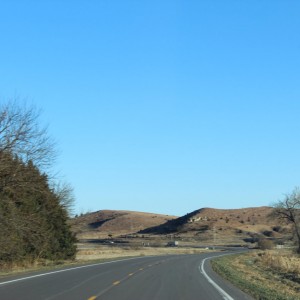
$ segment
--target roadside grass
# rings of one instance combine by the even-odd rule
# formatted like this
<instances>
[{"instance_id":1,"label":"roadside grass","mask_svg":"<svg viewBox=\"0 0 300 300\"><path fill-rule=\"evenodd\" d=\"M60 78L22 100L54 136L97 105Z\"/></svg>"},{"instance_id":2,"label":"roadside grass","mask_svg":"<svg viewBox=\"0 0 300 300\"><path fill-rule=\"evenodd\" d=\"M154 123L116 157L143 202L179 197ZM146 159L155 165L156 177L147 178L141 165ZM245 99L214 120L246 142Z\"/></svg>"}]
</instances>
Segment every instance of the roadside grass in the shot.
<instances>
[{"instance_id":1,"label":"roadside grass","mask_svg":"<svg viewBox=\"0 0 300 300\"><path fill-rule=\"evenodd\" d=\"M45 271L45 272L50 271L57 270L85 265L106 262L118 260L121 260L125 258L133 258L138 256L129 256L125 257L121 256L120 257L104 258L98 258L86 260L81 260L59 261L50 261L40 260L33 263L26 263L11 265L6 267L0 266L0 278L3 278L23 274L30 274Z\"/></svg>"},{"instance_id":2,"label":"roadside grass","mask_svg":"<svg viewBox=\"0 0 300 300\"><path fill-rule=\"evenodd\" d=\"M93 259L105 258L141 256L167 255L182 254L196 254L206 252L209 250L201 249L190 248L180 247L153 247L131 246L120 247L100 246L102 247L95 248L79 249L77 253L76 259L78 260L85 261Z\"/></svg>"},{"instance_id":3,"label":"roadside grass","mask_svg":"<svg viewBox=\"0 0 300 300\"><path fill-rule=\"evenodd\" d=\"M41 270L56 269L61 268L65 266L76 264L73 260L68 261L64 260L54 261L43 259L34 260L34 261L30 259L31 260L24 260L21 262L10 263L2 264L0 266L0 278L24 273L37 271Z\"/></svg>"},{"instance_id":4,"label":"roadside grass","mask_svg":"<svg viewBox=\"0 0 300 300\"><path fill-rule=\"evenodd\" d=\"M263 300L300 300L300 257L292 254L291 251L286 251L270 250L268 251L257 251L244 254L232 255L225 256L214 259L211 262L213 269L222 276L256 299Z\"/></svg>"},{"instance_id":5,"label":"roadside grass","mask_svg":"<svg viewBox=\"0 0 300 300\"><path fill-rule=\"evenodd\" d=\"M0 265L0 278L16 275L44 271L57 270L69 267L98 263L137 257L146 256L178 254L196 254L206 252L208 251L203 249L181 248L157 248L137 246L128 246L122 247L108 246L92 247L86 244L84 249L78 249L76 259L68 261L64 260L57 261L53 261L42 259L34 261L30 260L25 260L19 263Z\"/></svg>"}]
</instances>

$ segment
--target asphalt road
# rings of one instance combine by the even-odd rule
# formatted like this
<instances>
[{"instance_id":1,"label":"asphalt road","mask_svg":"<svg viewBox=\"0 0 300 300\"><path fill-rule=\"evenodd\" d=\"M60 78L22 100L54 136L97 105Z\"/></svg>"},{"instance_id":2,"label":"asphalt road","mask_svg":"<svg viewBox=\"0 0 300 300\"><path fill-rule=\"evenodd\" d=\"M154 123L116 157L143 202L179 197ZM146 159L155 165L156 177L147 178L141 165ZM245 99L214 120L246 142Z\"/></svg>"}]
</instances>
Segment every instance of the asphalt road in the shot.
<instances>
[{"instance_id":1,"label":"asphalt road","mask_svg":"<svg viewBox=\"0 0 300 300\"><path fill-rule=\"evenodd\" d=\"M8 278L0 280L0 300L7 300L78 300L93 300L97 299L112 300L194 300L247 300L251 298L227 282L223 280L210 269L209 259L222 253L195 255L179 255L152 257L144 257L78 267L45 273L37 273L21 277Z\"/></svg>"}]
</instances>

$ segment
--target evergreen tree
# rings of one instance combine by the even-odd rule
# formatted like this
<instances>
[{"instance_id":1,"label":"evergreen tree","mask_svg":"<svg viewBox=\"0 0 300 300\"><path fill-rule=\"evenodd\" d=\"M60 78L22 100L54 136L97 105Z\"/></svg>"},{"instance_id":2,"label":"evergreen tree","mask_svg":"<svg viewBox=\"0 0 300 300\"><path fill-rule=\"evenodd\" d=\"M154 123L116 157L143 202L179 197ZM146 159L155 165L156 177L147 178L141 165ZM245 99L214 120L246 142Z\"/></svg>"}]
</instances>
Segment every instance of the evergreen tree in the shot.
<instances>
[{"instance_id":1,"label":"evergreen tree","mask_svg":"<svg viewBox=\"0 0 300 300\"><path fill-rule=\"evenodd\" d=\"M57 259L69 259L74 258L76 252L75 239L67 223L68 215L66 204L70 205L72 199L68 197L68 189L62 190L55 190L46 173L40 170L44 162L50 162L44 155L53 152L49 148L48 139L44 130L39 130L32 110L24 111L13 102L12 106L5 106L0 113L0 240L0 264L8 264L21 262L25 260L35 260L41 258L56 260Z\"/></svg>"}]
</instances>

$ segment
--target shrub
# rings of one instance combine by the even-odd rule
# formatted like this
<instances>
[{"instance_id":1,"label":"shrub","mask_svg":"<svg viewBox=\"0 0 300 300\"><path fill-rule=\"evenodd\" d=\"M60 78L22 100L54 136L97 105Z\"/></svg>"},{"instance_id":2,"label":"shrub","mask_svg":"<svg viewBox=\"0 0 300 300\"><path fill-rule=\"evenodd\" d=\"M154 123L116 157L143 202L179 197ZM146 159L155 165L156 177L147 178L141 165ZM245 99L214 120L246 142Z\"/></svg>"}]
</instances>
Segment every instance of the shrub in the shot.
<instances>
[{"instance_id":1,"label":"shrub","mask_svg":"<svg viewBox=\"0 0 300 300\"><path fill-rule=\"evenodd\" d=\"M273 237L274 236L274 232L272 231L266 230L262 232L265 236L269 237Z\"/></svg>"},{"instance_id":2,"label":"shrub","mask_svg":"<svg viewBox=\"0 0 300 300\"><path fill-rule=\"evenodd\" d=\"M279 226L275 226L271 229L276 232L280 232L282 229L282 227L278 225Z\"/></svg>"},{"instance_id":3,"label":"shrub","mask_svg":"<svg viewBox=\"0 0 300 300\"><path fill-rule=\"evenodd\" d=\"M262 238L258 240L257 244L258 248L263 249L261 250L273 249L274 247L274 243L273 241L269 239Z\"/></svg>"}]
</instances>

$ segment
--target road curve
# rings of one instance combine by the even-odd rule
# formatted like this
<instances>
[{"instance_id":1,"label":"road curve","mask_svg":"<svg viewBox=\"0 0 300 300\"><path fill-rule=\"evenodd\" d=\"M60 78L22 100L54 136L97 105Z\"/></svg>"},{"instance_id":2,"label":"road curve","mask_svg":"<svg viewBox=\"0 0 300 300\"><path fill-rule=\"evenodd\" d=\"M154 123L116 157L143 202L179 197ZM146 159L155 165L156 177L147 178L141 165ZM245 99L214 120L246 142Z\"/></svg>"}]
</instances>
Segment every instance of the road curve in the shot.
<instances>
[{"instance_id":1,"label":"road curve","mask_svg":"<svg viewBox=\"0 0 300 300\"><path fill-rule=\"evenodd\" d=\"M215 274L210 267L209 259L215 256L222 255L221 253L208 253L193 255L178 255L143 257L105 263L89 265L45 273L38 273L25 277L17 277L0 280L0 300L6 300L18 299L27 300L128 300L197 300L250 300L251 298Z\"/></svg>"}]
</instances>

